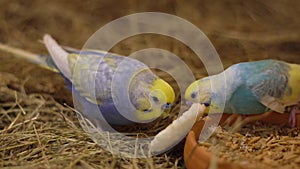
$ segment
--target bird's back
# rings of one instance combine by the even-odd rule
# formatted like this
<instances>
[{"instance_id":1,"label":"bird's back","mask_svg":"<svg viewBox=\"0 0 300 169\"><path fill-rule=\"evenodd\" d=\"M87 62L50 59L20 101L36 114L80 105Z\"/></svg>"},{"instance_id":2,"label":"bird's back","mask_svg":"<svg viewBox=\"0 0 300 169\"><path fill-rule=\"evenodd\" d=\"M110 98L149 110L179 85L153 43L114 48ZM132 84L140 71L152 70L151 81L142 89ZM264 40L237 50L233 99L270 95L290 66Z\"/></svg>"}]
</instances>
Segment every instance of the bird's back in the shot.
<instances>
[{"instance_id":1,"label":"bird's back","mask_svg":"<svg viewBox=\"0 0 300 169\"><path fill-rule=\"evenodd\" d=\"M233 83L226 86L234 86L234 88L230 94L227 103L224 110L228 113L251 114L259 114L267 111L267 107L261 103L260 98L267 94L274 95L271 97L281 97L286 92L288 87L286 82L280 79L281 75L287 74L291 70L289 65L285 62L274 60L261 60L263 61L246 62L240 63L232 66L229 69L233 77L232 82L227 83Z\"/></svg>"},{"instance_id":2,"label":"bird's back","mask_svg":"<svg viewBox=\"0 0 300 169\"><path fill-rule=\"evenodd\" d=\"M131 72L133 70L147 68L143 63L133 59L126 57L114 54L98 51L86 51L79 54L69 54L68 59L70 64L70 68L72 72L72 80L76 90L83 96L91 99L90 101L94 102L91 98L96 98L98 103L107 101L111 101L112 97L112 81L120 85L125 83L125 79L113 77L115 76L122 77L126 77L125 73Z\"/></svg>"}]
</instances>

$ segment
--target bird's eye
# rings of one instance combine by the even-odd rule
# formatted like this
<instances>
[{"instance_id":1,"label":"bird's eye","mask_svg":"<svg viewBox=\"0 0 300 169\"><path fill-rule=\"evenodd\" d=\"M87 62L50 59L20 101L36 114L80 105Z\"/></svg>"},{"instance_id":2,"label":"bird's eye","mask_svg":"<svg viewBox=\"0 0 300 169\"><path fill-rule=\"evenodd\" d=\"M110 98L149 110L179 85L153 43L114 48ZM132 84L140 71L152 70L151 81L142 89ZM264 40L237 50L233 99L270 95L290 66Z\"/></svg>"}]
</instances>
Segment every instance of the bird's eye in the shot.
<instances>
[{"instance_id":1,"label":"bird's eye","mask_svg":"<svg viewBox=\"0 0 300 169\"><path fill-rule=\"evenodd\" d=\"M193 92L192 94L191 92L191 97L192 99L196 98L197 94L197 92Z\"/></svg>"},{"instance_id":2,"label":"bird's eye","mask_svg":"<svg viewBox=\"0 0 300 169\"><path fill-rule=\"evenodd\" d=\"M155 96L151 96L151 97L154 102L158 102L160 100Z\"/></svg>"}]
</instances>

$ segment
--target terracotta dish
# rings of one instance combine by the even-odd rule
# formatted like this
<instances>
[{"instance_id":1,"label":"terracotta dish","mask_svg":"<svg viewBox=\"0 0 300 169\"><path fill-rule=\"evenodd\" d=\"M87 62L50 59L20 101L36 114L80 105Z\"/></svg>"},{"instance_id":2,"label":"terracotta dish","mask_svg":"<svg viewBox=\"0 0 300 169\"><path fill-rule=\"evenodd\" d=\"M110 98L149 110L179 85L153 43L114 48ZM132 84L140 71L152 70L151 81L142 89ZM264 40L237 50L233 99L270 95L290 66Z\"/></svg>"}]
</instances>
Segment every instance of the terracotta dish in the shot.
<instances>
[{"instance_id":1,"label":"terracotta dish","mask_svg":"<svg viewBox=\"0 0 300 169\"><path fill-rule=\"evenodd\" d=\"M203 127L206 121L202 120L196 123L191 130L188 135L185 143L184 152L184 158L185 164L188 169L208 169L212 160L212 154L206 151L206 149L198 144L198 138ZM271 113L260 117L256 115L258 120L265 122L267 122L275 124L288 124L289 122L289 113L281 114L274 112ZM217 159L217 163L218 169L246 169L246 167L228 162L225 161L221 159ZM221 119L219 124L224 124L225 120L232 115L226 114L224 112ZM296 127L300 127L300 115L299 113L296 117L297 122ZM248 117L255 117L255 115L251 115Z\"/></svg>"}]
</instances>

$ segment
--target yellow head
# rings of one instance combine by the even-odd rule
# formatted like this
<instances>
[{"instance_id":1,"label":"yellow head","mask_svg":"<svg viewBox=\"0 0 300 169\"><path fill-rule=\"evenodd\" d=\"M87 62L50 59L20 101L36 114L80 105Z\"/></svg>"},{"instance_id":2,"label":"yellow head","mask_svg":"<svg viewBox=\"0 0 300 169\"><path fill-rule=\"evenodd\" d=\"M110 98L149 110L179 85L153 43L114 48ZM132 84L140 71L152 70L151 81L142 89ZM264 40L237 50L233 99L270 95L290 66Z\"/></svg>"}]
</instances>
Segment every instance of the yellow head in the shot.
<instances>
[{"instance_id":1,"label":"yellow head","mask_svg":"<svg viewBox=\"0 0 300 169\"><path fill-rule=\"evenodd\" d=\"M185 100L190 103L199 103L203 104L208 108L203 112L208 113L210 104L211 102L211 86L209 78L204 78L194 82L186 89L185 96Z\"/></svg>"},{"instance_id":2,"label":"yellow head","mask_svg":"<svg viewBox=\"0 0 300 169\"><path fill-rule=\"evenodd\" d=\"M137 113L138 119L144 122L151 121L158 117L164 112L169 110L175 99L175 94L173 89L168 83L161 79L156 79L151 85L150 91L149 93L149 97L139 99L138 101L141 105Z\"/></svg>"}]
</instances>

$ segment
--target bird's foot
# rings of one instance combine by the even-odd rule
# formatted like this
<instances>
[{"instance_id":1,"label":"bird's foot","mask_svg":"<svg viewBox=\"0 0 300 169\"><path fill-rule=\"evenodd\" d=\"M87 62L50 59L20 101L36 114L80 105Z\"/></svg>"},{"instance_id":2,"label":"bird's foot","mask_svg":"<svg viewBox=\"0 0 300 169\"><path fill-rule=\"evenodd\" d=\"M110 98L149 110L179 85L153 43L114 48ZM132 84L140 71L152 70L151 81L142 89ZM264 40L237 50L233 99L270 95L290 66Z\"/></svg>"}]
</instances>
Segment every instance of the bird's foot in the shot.
<instances>
[{"instance_id":1,"label":"bird's foot","mask_svg":"<svg viewBox=\"0 0 300 169\"><path fill-rule=\"evenodd\" d=\"M235 121L239 118L240 115L238 114L232 114L224 121L223 125L225 126L229 126L233 125Z\"/></svg>"},{"instance_id":2,"label":"bird's foot","mask_svg":"<svg viewBox=\"0 0 300 169\"><path fill-rule=\"evenodd\" d=\"M289 122L291 126L291 127L295 127L296 125L296 114L300 114L300 108L299 110L300 106L300 105L296 105L294 106L293 106L290 112L289 121Z\"/></svg>"},{"instance_id":3,"label":"bird's foot","mask_svg":"<svg viewBox=\"0 0 300 169\"><path fill-rule=\"evenodd\" d=\"M266 112L261 114L255 115L245 115L239 116L241 117L237 119L232 126L235 131L239 130L242 127L247 124L255 122L265 118L265 117L269 116L272 112Z\"/></svg>"}]
</instances>

